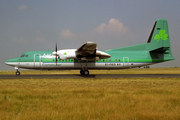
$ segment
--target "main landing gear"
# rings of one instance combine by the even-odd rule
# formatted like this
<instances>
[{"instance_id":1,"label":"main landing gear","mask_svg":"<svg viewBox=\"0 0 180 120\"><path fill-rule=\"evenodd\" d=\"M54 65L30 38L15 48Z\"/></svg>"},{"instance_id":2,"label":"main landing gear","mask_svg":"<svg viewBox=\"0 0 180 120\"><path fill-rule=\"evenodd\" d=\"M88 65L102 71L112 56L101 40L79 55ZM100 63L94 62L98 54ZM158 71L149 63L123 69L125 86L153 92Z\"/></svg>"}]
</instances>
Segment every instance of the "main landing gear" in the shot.
<instances>
[{"instance_id":1,"label":"main landing gear","mask_svg":"<svg viewBox=\"0 0 180 120\"><path fill-rule=\"evenodd\" d=\"M84 67L82 66L80 60L77 61L80 63L81 67L80 74L83 75L87 75L85 76L89 75L89 72L87 68L87 60L86 63L86 68L82 68Z\"/></svg>"},{"instance_id":2,"label":"main landing gear","mask_svg":"<svg viewBox=\"0 0 180 120\"><path fill-rule=\"evenodd\" d=\"M80 72L81 75L87 75L85 76L89 75L89 71L87 70L85 70L81 69Z\"/></svg>"}]
</instances>

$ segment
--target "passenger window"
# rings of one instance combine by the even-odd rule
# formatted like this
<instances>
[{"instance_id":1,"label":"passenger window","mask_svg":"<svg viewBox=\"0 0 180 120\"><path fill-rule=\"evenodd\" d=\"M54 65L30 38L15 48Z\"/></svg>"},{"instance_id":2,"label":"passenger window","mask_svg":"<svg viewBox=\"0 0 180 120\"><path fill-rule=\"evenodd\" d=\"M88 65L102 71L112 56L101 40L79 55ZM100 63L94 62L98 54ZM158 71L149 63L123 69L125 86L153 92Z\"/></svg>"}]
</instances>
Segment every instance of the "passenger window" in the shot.
<instances>
[{"instance_id":1,"label":"passenger window","mask_svg":"<svg viewBox=\"0 0 180 120\"><path fill-rule=\"evenodd\" d=\"M120 58L119 61L120 63Z\"/></svg>"}]
</instances>

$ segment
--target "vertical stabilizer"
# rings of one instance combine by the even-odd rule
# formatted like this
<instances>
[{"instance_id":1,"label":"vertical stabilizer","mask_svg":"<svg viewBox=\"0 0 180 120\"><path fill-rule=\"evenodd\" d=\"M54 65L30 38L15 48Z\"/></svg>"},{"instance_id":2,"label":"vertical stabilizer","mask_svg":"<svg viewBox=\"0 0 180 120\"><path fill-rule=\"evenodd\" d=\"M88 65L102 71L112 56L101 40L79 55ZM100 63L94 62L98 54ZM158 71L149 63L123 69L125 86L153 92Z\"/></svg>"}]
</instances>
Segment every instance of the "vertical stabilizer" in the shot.
<instances>
[{"instance_id":1,"label":"vertical stabilizer","mask_svg":"<svg viewBox=\"0 0 180 120\"><path fill-rule=\"evenodd\" d=\"M155 23L148 40L147 43L146 50L150 52L152 54L163 54L164 58L164 61L167 57L167 61L169 59L174 59L171 52L170 40L169 33L168 25L168 21L164 19L157 19Z\"/></svg>"},{"instance_id":2,"label":"vertical stabilizer","mask_svg":"<svg viewBox=\"0 0 180 120\"><path fill-rule=\"evenodd\" d=\"M149 46L148 44L147 50L149 50L149 51L157 49L163 47L170 47L170 40L169 35L168 24L167 20L161 19L160 19L156 20L156 21L150 35L148 41L146 42L150 44Z\"/></svg>"}]
</instances>

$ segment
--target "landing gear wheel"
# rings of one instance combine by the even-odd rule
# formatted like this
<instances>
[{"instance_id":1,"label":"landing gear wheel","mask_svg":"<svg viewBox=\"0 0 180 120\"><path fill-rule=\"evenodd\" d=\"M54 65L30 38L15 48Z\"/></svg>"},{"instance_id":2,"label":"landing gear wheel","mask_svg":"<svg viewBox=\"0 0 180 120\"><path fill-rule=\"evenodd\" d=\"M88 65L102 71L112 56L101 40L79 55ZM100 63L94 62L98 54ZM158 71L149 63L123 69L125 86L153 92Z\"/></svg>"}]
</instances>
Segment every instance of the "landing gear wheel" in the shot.
<instances>
[{"instance_id":1,"label":"landing gear wheel","mask_svg":"<svg viewBox=\"0 0 180 120\"><path fill-rule=\"evenodd\" d=\"M87 75L85 76L89 75L89 71L87 70L80 70L80 74L83 75Z\"/></svg>"},{"instance_id":2,"label":"landing gear wheel","mask_svg":"<svg viewBox=\"0 0 180 120\"><path fill-rule=\"evenodd\" d=\"M83 75L84 75L84 71L82 70L80 70L80 74Z\"/></svg>"},{"instance_id":3,"label":"landing gear wheel","mask_svg":"<svg viewBox=\"0 0 180 120\"><path fill-rule=\"evenodd\" d=\"M87 70L85 70L84 73L84 75L87 75L85 76L89 75L89 71Z\"/></svg>"},{"instance_id":4,"label":"landing gear wheel","mask_svg":"<svg viewBox=\"0 0 180 120\"><path fill-rule=\"evenodd\" d=\"M19 70L18 72L17 70L16 75L19 76L20 74Z\"/></svg>"}]
</instances>

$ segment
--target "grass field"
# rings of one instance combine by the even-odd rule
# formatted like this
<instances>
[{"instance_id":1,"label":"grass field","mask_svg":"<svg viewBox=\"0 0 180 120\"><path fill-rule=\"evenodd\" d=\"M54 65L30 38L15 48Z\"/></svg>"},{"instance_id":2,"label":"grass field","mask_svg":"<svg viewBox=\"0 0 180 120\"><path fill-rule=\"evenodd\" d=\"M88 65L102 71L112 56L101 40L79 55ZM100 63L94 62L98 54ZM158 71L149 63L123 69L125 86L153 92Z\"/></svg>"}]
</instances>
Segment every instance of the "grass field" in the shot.
<instances>
[{"instance_id":1,"label":"grass field","mask_svg":"<svg viewBox=\"0 0 180 120\"><path fill-rule=\"evenodd\" d=\"M180 78L130 78L108 79L87 79L84 78L80 79L10 79L0 79L0 120L70 120L91 120L134 120L180 120ZM124 71L113 71L117 73L113 73L110 71L101 71L101 74L105 74L105 72L111 72L110 74L118 74L118 72L123 72L131 74L136 74L137 70L141 70L137 73L142 74L148 72L154 73L154 71L158 71L159 74L165 73L174 74L178 74L179 68L169 68L169 73L167 69L134 69L135 72L126 70ZM22 74L30 74L34 73L39 74L40 71L31 71L28 73L28 71L22 71ZM47 72L52 72L48 74L53 74L54 71L43 71L45 72L40 74L47 74ZM76 72L74 71L61 71L63 72L67 72L66 74L70 74L68 72ZM6 70L4 73L0 74L6 74ZM14 71L11 73L14 74ZM78 72L79 75L79 71L75 71Z\"/></svg>"}]
</instances>

